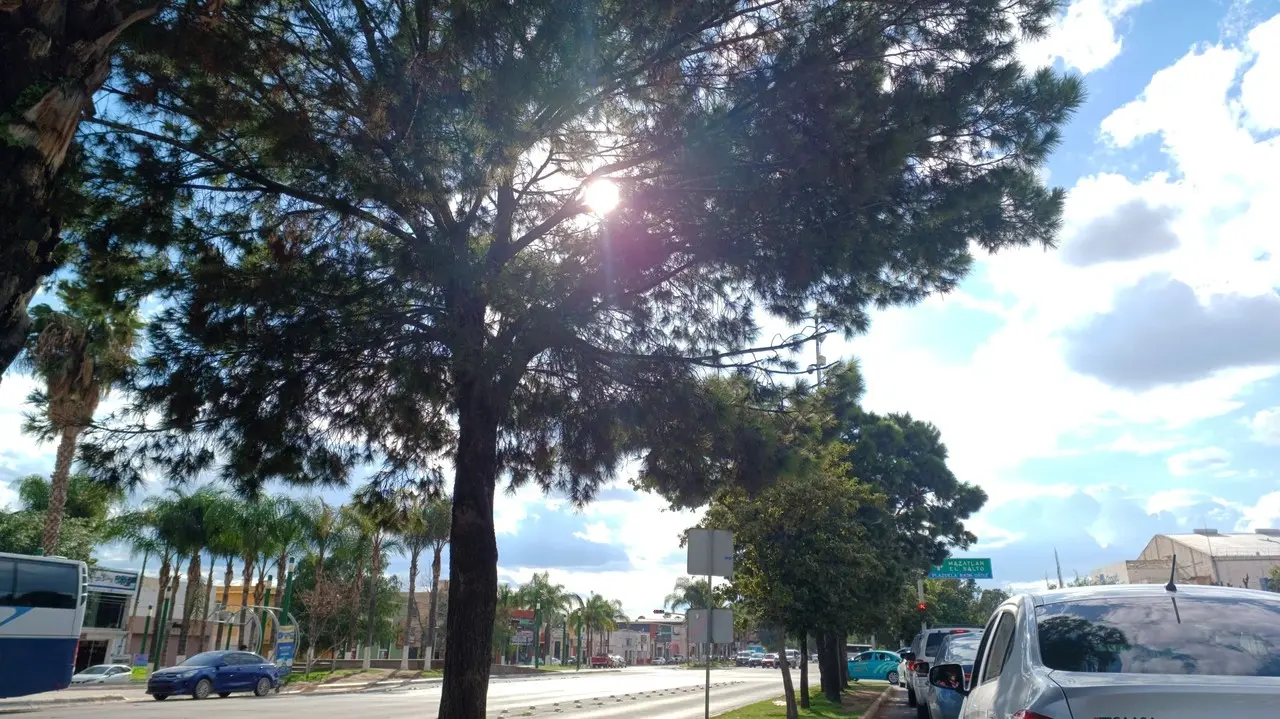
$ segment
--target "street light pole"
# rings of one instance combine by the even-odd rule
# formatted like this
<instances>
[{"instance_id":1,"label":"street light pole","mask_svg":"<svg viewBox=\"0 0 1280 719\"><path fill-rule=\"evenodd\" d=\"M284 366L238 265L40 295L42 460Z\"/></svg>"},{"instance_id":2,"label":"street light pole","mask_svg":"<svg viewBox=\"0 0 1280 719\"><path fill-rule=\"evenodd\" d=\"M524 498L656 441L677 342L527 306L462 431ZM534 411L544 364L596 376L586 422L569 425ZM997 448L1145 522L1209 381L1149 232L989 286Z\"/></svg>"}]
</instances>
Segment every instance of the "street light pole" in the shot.
<instances>
[{"instance_id":1,"label":"street light pole","mask_svg":"<svg viewBox=\"0 0 1280 719\"><path fill-rule=\"evenodd\" d=\"M147 653L147 642L153 614L154 605L148 605L146 617L144 625L144 633L143 633L140 645L140 653Z\"/></svg>"},{"instance_id":2,"label":"street light pole","mask_svg":"<svg viewBox=\"0 0 1280 719\"><path fill-rule=\"evenodd\" d=\"M538 601L535 600L534 605L535 615L534 619L535 627L533 642L533 666L536 670L539 665L540 643L541 636L540 629L540 611Z\"/></svg>"},{"instance_id":3,"label":"street light pole","mask_svg":"<svg viewBox=\"0 0 1280 719\"><path fill-rule=\"evenodd\" d=\"M288 621L291 607L293 582L296 574L295 565L295 559L291 556L289 559L284 592L281 609L282 619Z\"/></svg>"}]
</instances>

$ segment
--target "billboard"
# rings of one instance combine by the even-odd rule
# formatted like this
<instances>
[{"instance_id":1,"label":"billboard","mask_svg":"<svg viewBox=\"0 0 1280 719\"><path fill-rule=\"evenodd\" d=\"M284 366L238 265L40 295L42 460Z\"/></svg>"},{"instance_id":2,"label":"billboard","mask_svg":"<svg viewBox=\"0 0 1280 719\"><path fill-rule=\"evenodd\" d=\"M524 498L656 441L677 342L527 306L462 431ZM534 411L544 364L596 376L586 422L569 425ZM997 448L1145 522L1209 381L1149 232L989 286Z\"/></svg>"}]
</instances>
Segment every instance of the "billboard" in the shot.
<instances>
[{"instance_id":1,"label":"billboard","mask_svg":"<svg viewBox=\"0 0 1280 719\"><path fill-rule=\"evenodd\" d=\"M88 590L103 593L130 595L134 594L138 587L139 576L137 571L129 570L116 570L98 567L88 569L88 581L87 586Z\"/></svg>"}]
</instances>

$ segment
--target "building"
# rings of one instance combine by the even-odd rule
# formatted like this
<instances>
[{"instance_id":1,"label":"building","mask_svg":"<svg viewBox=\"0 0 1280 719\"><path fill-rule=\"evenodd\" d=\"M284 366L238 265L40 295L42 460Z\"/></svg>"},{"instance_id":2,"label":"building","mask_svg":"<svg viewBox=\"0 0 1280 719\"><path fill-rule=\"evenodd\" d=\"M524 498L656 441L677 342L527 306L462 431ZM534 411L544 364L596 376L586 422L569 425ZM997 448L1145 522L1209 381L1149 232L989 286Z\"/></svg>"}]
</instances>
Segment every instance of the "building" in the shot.
<instances>
[{"instance_id":1,"label":"building","mask_svg":"<svg viewBox=\"0 0 1280 719\"><path fill-rule=\"evenodd\" d=\"M130 657L127 639L129 619L138 586L139 575L137 571L94 567L89 569L84 622L78 645L76 657L76 670L80 671L89 666L105 663L128 663Z\"/></svg>"},{"instance_id":2,"label":"building","mask_svg":"<svg viewBox=\"0 0 1280 719\"><path fill-rule=\"evenodd\" d=\"M1269 573L1280 564L1280 529L1259 529L1244 533L1224 533L1214 529L1200 529L1188 534L1160 534L1153 537L1136 559L1118 562L1094 571L1093 576L1103 575L1125 584L1168 583L1175 554L1177 566L1175 578L1176 583L1209 584L1249 588L1270 588Z\"/></svg>"}]
</instances>

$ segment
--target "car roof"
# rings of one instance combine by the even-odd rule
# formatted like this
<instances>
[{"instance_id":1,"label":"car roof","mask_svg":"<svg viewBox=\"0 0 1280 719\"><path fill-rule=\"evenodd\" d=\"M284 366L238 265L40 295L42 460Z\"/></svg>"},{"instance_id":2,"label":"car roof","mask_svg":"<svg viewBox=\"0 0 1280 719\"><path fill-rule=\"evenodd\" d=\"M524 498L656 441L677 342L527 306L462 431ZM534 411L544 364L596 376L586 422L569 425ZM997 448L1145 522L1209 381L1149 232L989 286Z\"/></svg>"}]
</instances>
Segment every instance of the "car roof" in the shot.
<instances>
[{"instance_id":1,"label":"car roof","mask_svg":"<svg viewBox=\"0 0 1280 719\"><path fill-rule=\"evenodd\" d=\"M1163 584L1131 584L1129 585L1106 585L1070 588L1027 594L1035 607L1062 602L1131 597L1167 597L1170 593ZM1280 604L1280 594L1250 589L1190 584L1176 585L1176 596L1207 599L1248 596L1254 599Z\"/></svg>"}]
</instances>

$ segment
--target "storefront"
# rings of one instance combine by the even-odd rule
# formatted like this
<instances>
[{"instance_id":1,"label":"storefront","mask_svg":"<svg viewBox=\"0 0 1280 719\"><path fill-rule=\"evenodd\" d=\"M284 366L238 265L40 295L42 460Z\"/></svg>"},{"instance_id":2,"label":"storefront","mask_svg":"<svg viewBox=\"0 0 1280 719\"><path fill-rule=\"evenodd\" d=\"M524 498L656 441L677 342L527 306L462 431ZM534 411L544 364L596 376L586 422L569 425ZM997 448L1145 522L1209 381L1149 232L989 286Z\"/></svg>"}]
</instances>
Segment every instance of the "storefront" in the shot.
<instances>
[{"instance_id":1,"label":"storefront","mask_svg":"<svg viewBox=\"0 0 1280 719\"><path fill-rule=\"evenodd\" d=\"M130 663L130 657L127 646L127 629L139 580L138 572L130 570L117 570L99 567L89 568L88 591L84 622L76 658L76 672L96 664L113 663Z\"/></svg>"}]
</instances>

